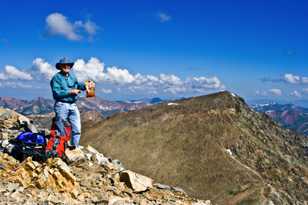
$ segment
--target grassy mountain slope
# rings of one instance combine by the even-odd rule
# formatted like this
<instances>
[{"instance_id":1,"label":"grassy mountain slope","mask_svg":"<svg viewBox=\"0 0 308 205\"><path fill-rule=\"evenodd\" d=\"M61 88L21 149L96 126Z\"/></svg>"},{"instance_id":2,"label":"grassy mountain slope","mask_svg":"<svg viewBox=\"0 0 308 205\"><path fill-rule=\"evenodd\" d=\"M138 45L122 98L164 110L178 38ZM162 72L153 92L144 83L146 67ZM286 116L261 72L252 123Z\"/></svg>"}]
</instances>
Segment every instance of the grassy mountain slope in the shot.
<instances>
[{"instance_id":1,"label":"grassy mountain slope","mask_svg":"<svg viewBox=\"0 0 308 205\"><path fill-rule=\"evenodd\" d=\"M162 182L181 187L190 194L197 197L211 200L218 204L258 204L263 203L286 204L303 203L308 197L308 167L301 145L303 138L299 137L280 127L264 114L257 113L251 110L242 99L228 92L223 92L214 94L176 101L175 104L165 103L126 113L120 113L97 124L83 133L82 144L93 144L98 150L122 161L128 168L133 167L137 171Z\"/></svg>"}]
</instances>

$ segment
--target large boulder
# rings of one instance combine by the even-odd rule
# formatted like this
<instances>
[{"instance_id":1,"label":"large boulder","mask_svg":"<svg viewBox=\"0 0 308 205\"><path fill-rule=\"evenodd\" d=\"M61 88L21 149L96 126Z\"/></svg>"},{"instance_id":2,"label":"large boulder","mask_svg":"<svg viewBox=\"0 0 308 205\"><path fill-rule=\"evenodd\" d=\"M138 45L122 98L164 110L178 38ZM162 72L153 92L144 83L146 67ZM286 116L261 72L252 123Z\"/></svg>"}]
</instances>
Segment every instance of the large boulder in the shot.
<instances>
[{"instance_id":1,"label":"large boulder","mask_svg":"<svg viewBox=\"0 0 308 205\"><path fill-rule=\"evenodd\" d=\"M2 138L4 135L3 133L12 133L12 130L18 130L22 129L26 127L33 132L35 132L36 134L37 130L36 127L32 124L30 119L12 110L8 109L0 108L0 131L2 131Z\"/></svg>"}]
</instances>

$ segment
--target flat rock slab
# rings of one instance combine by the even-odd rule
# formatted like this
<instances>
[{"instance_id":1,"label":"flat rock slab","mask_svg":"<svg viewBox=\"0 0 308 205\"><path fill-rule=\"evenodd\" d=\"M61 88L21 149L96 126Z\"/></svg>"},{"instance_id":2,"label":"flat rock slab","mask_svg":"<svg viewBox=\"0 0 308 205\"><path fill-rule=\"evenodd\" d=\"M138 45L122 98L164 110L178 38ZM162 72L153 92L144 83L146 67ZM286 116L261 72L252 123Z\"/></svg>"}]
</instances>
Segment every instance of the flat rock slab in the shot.
<instances>
[{"instance_id":1,"label":"flat rock slab","mask_svg":"<svg viewBox=\"0 0 308 205\"><path fill-rule=\"evenodd\" d=\"M68 162L71 163L85 160L85 155L82 150L78 149L71 150L67 149L65 151L65 155L67 159Z\"/></svg>"},{"instance_id":2,"label":"flat rock slab","mask_svg":"<svg viewBox=\"0 0 308 205\"><path fill-rule=\"evenodd\" d=\"M125 184L132 188L134 192L142 192L147 190L147 189L152 187L153 181L151 178L141 175L129 170L127 170L120 173L120 181L127 183Z\"/></svg>"}]
</instances>

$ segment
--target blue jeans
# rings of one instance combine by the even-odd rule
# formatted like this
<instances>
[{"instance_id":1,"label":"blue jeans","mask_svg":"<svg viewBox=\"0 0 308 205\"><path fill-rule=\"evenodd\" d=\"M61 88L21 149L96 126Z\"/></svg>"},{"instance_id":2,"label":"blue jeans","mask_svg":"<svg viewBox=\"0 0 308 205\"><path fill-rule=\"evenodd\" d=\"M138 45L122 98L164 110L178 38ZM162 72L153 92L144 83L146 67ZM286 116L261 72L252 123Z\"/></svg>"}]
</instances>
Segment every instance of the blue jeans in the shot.
<instances>
[{"instance_id":1,"label":"blue jeans","mask_svg":"<svg viewBox=\"0 0 308 205\"><path fill-rule=\"evenodd\" d=\"M65 123L69 122L72 128L72 131L71 140L70 144L75 146L78 147L80 139L81 127L80 114L77 105L74 103L55 102L54 108L56 116L56 124L55 122L57 134L60 136L66 136L65 127Z\"/></svg>"}]
</instances>

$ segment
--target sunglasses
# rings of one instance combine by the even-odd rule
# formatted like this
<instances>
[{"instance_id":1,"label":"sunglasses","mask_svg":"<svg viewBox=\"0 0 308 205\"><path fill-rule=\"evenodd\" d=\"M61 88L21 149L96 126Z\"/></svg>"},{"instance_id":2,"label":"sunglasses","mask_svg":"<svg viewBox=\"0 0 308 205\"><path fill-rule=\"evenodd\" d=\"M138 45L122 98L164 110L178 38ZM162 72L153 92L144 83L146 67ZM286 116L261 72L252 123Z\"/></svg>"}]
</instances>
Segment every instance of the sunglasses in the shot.
<instances>
[{"instance_id":1,"label":"sunglasses","mask_svg":"<svg viewBox=\"0 0 308 205\"><path fill-rule=\"evenodd\" d=\"M71 69L71 66L67 65L62 65L61 68L64 69Z\"/></svg>"}]
</instances>

